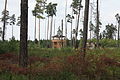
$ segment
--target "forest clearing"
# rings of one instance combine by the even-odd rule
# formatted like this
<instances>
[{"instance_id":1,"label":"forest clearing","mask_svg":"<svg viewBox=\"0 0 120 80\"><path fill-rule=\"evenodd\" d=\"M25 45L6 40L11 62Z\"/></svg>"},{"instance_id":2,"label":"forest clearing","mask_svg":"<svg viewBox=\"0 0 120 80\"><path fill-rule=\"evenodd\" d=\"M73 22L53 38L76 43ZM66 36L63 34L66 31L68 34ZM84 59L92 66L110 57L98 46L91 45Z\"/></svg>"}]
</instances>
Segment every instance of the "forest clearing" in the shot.
<instances>
[{"instance_id":1,"label":"forest clearing","mask_svg":"<svg viewBox=\"0 0 120 80\"><path fill-rule=\"evenodd\" d=\"M119 10L120 4L119 6L120 1L116 0L19 0L11 0L13 1L7 0L0 0L0 12L1 10L0 19L0 80L120 80L120 17L119 13L120 9Z\"/></svg>"}]
</instances>

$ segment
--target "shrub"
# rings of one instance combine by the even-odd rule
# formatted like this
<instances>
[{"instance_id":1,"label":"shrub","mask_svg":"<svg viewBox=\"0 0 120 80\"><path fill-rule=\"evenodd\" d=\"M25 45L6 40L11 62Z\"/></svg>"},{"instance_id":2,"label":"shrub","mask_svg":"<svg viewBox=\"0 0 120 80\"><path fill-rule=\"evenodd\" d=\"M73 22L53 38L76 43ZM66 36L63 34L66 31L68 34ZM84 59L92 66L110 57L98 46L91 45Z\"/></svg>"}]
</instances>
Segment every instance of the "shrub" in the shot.
<instances>
[{"instance_id":1,"label":"shrub","mask_svg":"<svg viewBox=\"0 0 120 80\"><path fill-rule=\"evenodd\" d=\"M18 41L12 40L10 41L3 41L5 42L0 41L0 53L15 52L19 51L18 50Z\"/></svg>"},{"instance_id":2,"label":"shrub","mask_svg":"<svg viewBox=\"0 0 120 80\"><path fill-rule=\"evenodd\" d=\"M109 39L101 39L100 41L99 39L99 43L101 47L117 47L117 40ZM93 40L88 40L88 42L92 42L96 43L98 41L96 39L91 39Z\"/></svg>"},{"instance_id":3,"label":"shrub","mask_svg":"<svg viewBox=\"0 0 120 80\"><path fill-rule=\"evenodd\" d=\"M3 42L0 41L0 53L4 53L8 52L8 42L7 41Z\"/></svg>"},{"instance_id":4,"label":"shrub","mask_svg":"<svg viewBox=\"0 0 120 80\"><path fill-rule=\"evenodd\" d=\"M101 46L106 47L116 47L117 45L116 40L108 39L104 39L100 40L100 42Z\"/></svg>"}]
</instances>

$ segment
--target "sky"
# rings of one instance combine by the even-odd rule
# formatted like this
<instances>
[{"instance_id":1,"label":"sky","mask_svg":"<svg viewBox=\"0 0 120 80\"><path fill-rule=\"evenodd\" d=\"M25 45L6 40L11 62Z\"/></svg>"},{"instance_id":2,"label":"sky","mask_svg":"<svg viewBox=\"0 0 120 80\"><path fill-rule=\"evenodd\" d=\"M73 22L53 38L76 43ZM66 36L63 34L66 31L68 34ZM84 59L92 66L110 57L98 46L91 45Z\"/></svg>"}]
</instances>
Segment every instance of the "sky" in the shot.
<instances>
[{"instance_id":1,"label":"sky","mask_svg":"<svg viewBox=\"0 0 120 80\"><path fill-rule=\"evenodd\" d=\"M118 13L120 13L120 4L119 6L120 0L100 0L100 21L102 22L102 26L101 30L105 29L105 25L113 23L115 26L117 22L116 21L115 15ZM65 17L65 6L66 0L51 0L47 0L48 4L50 2L59 4L57 6L57 10L56 17L54 17L55 23L55 29L57 32L58 27L61 26L61 22L62 18L64 21ZM29 20L28 25L28 39L33 40L34 40L34 16L32 15L32 11L34 8L36 2L34 1L36 0L31 0L27 1L29 2L29 12L28 16L29 14L28 22ZM20 14L20 0L8 0L7 9L8 11L9 9L9 15L16 14L16 16L17 18ZM41 20L40 37L40 39L46 39L46 27L45 23L47 23L47 19L43 19L45 20ZM9 25L7 25L6 28L6 32L5 39L9 40L10 37L11 39L12 33L12 27ZM15 25L14 28L14 35L17 40L19 40L20 34L20 27ZM2 17L1 13L4 9L4 6L5 0L0 0L0 18ZM68 1L67 8L67 13L71 14L70 4L72 3L72 0L67 0ZM70 38L70 25L68 22L68 38ZM82 20L83 19L81 16L80 22L81 20L79 29L82 28L83 25ZM82 17L83 15L84 9L82 9L81 14ZM4 26L3 25L2 21L1 23L0 21L0 27ZM73 27L75 28L75 23L73 23ZM82 4L83 4L84 7L84 0L83 0ZM95 1L97 0L91 0L91 2ZM36 37L38 38L38 33L37 35ZM38 32L38 28L37 27L37 32ZM56 31L55 34L57 33ZM37 23L38 24L38 20ZM38 27L38 25L36 26ZM65 33L64 34L65 36Z\"/></svg>"}]
</instances>

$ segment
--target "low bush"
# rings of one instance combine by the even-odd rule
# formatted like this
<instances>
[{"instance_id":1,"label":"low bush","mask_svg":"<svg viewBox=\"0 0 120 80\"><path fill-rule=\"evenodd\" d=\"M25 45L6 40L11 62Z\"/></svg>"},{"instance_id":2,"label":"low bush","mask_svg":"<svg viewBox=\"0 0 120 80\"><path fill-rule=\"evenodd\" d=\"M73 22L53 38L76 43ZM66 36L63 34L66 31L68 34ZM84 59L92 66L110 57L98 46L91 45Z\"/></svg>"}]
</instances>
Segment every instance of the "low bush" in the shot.
<instances>
[{"instance_id":1,"label":"low bush","mask_svg":"<svg viewBox=\"0 0 120 80\"><path fill-rule=\"evenodd\" d=\"M17 52L19 47L18 44L19 46L19 42L14 40L10 40L12 41L3 41L5 42L1 41L0 42L0 55L2 53L13 52Z\"/></svg>"},{"instance_id":2,"label":"low bush","mask_svg":"<svg viewBox=\"0 0 120 80\"><path fill-rule=\"evenodd\" d=\"M100 40L100 43L102 47L117 47L117 41L116 40L108 39L104 39Z\"/></svg>"},{"instance_id":3,"label":"low bush","mask_svg":"<svg viewBox=\"0 0 120 80\"><path fill-rule=\"evenodd\" d=\"M118 41L117 40L109 39L100 39L99 41L99 45L102 47L107 47L105 48L112 47L117 47L118 45ZM90 42L97 43L97 40L95 39L91 39L93 40L88 40L88 42Z\"/></svg>"},{"instance_id":4,"label":"low bush","mask_svg":"<svg viewBox=\"0 0 120 80\"><path fill-rule=\"evenodd\" d=\"M76 51L74 49L70 48L63 48L59 49L55 48L57 49L49 48L32 48L30 49L29 47L29 53L31 56L35 56L48 57L62 56L68 56L77 54L76 53Z\"/></svg>"}]
</instances>

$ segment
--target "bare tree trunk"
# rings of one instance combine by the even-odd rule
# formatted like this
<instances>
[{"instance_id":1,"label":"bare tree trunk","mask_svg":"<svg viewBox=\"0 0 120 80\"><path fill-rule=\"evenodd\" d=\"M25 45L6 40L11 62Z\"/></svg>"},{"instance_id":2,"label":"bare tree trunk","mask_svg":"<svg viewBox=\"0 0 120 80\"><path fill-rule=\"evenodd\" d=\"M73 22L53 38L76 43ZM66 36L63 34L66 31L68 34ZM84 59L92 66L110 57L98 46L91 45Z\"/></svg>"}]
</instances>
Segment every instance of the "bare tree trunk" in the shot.
<instances>
[{"instance_id":1,"label":"bare tree trunk","mask_svg":"<svg viewBox=\"0 0 120 80\"><path fill-rule=\"evenodd\" d=\"M80 14L81 4L82 0L80 0L79 11L78 15L76 28L75 39L75 47L76 49L78 45L77 42L78 30L79 24Z\"/></svg>"},{"instance_id":2,"label":"bare tree trunk","mask_svg":"<svg viewBox=\"0 0 120 80\"><path fill-rule=\"evenodd\" d=\"M92 21L92 12L93 10L92 3L90 4L91 8L90 19L89 28L90 28L89 32L90 30L90 41L92 38L92 33L91 29L92 25L91 27Z\"/></svg>"},{"instance_id":3,"label":"bare tree trunk","mask_svg":"<svg viewBox=\"0 0 120 80\"><path fill-rule=\"evenodd\" d=\"M54 20L54 36L55 34L55 18Z\"/></svg>"},{"instance_id":4,"label":"bare tree trunk","mask_svg":"<svg viewBox=\"0 0 120 80\"><path fill-rule=\"evenodd\" d=\"M96 30L97 40L97 47L99 47L99 0L97 0L97 17L96 28L97 32Z\"/></svg>"},{"instance_id":5,"label":"bare tree trunk","mask_svg":"<svg viewBox=\"0 0 120 80\"><path fill-rule=\"evenodd\" d=\"M5 41L5 33L6 21L6 12L7 4L7 0L5 0L5 7L4 12L4 16L3 29L2 40Z\"/></svg>"},{"instance_id":6,"label":"bare tree trunk","mask_svg":"<svg viewBox=\"0 0 120 80\"><path fill-rule=\"evenodd\" d=\"M74 46L75 49L76 47L77 42L75 41L77 41L76 34L77 30L76 32L77 24L77 22L78 18L77 20L78 17L76 13L76 20L75 27L76 25L75 31L74 35L75 33L74 38L73 45L74 43L73 47Z\"/></svg>"},{"instance_id":7,"label":"bare tree trunk","mask_svg":"<svg viewBox=\"0 0 120 80\"><path fill-rule=\"evenodd\" d=\"M62 18L61 23L62 34L63 36L63 20Z\"/></svg>"},{"instance_id":8,"label":"bare tree trunk","mask_svg":"<svg viewBox=\"0 0 120 80\"><path fill-rule=\"evenodd\" d=\"M62 30L62 37L63 35L63 20L61 20L61 24ZM63 37L62 39L62 48L63 46Z\"/></svg>"},{"instance_id":9,"label":"bare tree trunk","mask_svg":"<svg viewBox=\"0 0 120 80\"><path fill-rule=\"evenodd\" d=\"M52 29L53 19L53 15L51 18L51 24L50 28L51 26L50 31L50 41L52 38Z\"/></svg>"},{"instance_id":10,"label":"bare tree trunk","mask_svg":"<svg viewBox=\"0 0 120 80\"><path fill-rule=\"evenodd\" d=\"M40 46L40 17L39 20L39 26L38 33L39 31L38 37L39 39L38 46Z\"/></svg>"},{"instance_id":11,"label":"bare tree trunk","mask_svg":"<svg viewBox=\"0 0 120 80\"><path fill-rule=\"evenodd\" d=\"M40 17L39 19L39 30L38 28L39 33L38 36L40 42Z\"/></svg>"},{"instance_id":12,"label":"bare tree trunk","mask_svg":"<svg viewBox=\"0 0 120 80\"><path fill-rule=\"evenodd\" d=\"M22 67L27 67L28 63L28 51L27 44L28 30L28 0L21 0L21 21L20 34L20 48L19 61L19 66Z\"/></svg>"},{"instance_id":13,"label":"bare tree trunk","mask_svg":"<svg viewBox=\"0 0 120 80\"><path fill-rule=\"evenodd\" d=\"M67 46L67 18L66 20L67 12L67 0L66 0L65 9L65 40L66 38L65 46Z\"/></svg>"},{"instance_id":14,"label":"bare tree trunk","mask_svg":"<svg viewBox=\"0 0 120 80\"><path fill-rule=\"evenodd\" d=\"M13 37L13 24L12 26L12 39Z\"/></svg>"},{"instance_id":15,"label":"bare tree trunk","mask_svg":"<svg viewBox=\"0 0 120 80\"><path fill-rule=\"evenodd\" d=\"M119 35L120 31L119 33L120 27L120 21L118 24L118 48L119 46L119 38L120 40Z\"/></svg>"},{"instance_id":16,"label":"bare tree trunk","mask_svg":"<svg viewBox=\"0 0 120 80\"><path fill-rule=\"evenodd\" d=\"M90 40L92 40L92 31L90 30L89 29L90 33Z\"/></svg>"},{"instance_id":17,"label":"bare tree trunk","mask_svg":"<svg viewBox=\"0 0 120 80\"><path fill-rule=\"evenodd\" d=\"M84 18L84 22L83 33L83 37L82 46L83 56L82 54L83 58L85 58L86 48L87 39L88 31L88 25L89 11L89 0L85 0L85 7Z\"/></svg>"},{"instance_id":18,"label":"bare tree trunk","mask_svg":"<svg viewBox=\"0 0 120 80\"><path fill-rule=\"evenodd\" d=\"M36 15L35 17L35 26L34 37L34 41L36 38Z\"/></svg>"},{"instance_id":19,"label":"bare tree trunk","mask_svg":"<svg viewBox=\"0 0 120 80\"><path fill-rule=\"evenodd\" d=\"M48 17L48 21L47 32L47 40L48 40L49 28L49 15Z\"/></svg>"},{"instance_id":20,"label":"bare tree trunk","mask_svg":"<svg viewBox=\"0 0 120 80\"><path fill-rule=\"evenodd\" d=\"M46 36L46 18L45 21L45 39L47 39Z\"/></svg>"},{"instance_id":21,"label":"bare tree trunk","mask_svg":"<svg viewBox=\"0 0 120 80\"><path fill-rule=\"evenodd\" d=\"M71 48L73 46L72 35L72 31L73 27L72 29L73 21L71 18ZM73 8L72 10L72 18L73 16Z\"/></svg>"}]
</instances>

